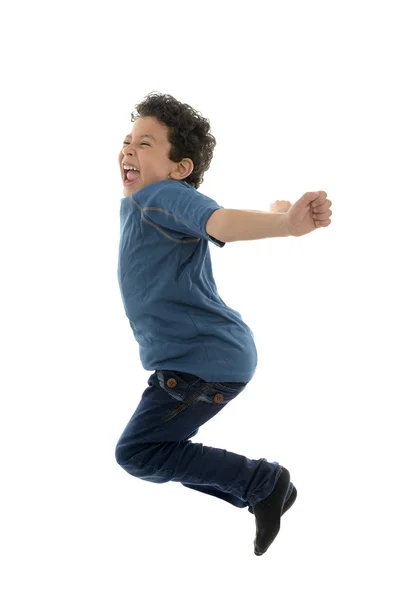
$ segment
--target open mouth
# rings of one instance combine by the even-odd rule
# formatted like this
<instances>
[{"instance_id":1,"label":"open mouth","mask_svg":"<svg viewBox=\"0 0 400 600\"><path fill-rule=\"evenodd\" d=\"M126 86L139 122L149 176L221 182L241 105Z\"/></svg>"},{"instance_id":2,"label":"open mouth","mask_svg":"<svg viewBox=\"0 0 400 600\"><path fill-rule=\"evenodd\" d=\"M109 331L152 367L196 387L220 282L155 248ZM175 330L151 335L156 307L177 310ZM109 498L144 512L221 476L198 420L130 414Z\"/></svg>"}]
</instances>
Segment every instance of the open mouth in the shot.
<instances>
[{"instance_id":1,"label":"open mouth","mask_svg":"<svg viewBox=\"0 0 400 600\"><path fill-rule=\"evenodd\" d=\"M133 185L138 180L140 175L139 171L127 170L129 171L124 170L124 184L127 186Z\"/></svg>"}]
</instances>

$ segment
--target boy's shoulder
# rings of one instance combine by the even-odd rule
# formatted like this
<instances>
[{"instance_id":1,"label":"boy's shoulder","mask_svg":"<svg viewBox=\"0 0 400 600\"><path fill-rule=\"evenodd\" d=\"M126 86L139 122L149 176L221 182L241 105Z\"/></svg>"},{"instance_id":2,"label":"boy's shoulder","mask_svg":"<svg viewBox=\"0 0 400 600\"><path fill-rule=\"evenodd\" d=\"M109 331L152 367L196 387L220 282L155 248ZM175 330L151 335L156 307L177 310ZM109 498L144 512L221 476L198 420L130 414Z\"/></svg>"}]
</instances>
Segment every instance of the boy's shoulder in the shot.
<instances>
[{"instance_id":1,"label":"boy's shoulder","mask_svg":"<svg viewBox=\"0 0 400 600\"><path fill-rule=\"evenodd\" d=\"M159 180L161 181L154 182L142 188L132 195L135 198L140 198L149 195L154 195L159 192L172 191L181 191L184 189L189 192L193 192L196 193L197 191L194 187L187 183L183 181L171 180Z\"/></svg>"}]
</instances>

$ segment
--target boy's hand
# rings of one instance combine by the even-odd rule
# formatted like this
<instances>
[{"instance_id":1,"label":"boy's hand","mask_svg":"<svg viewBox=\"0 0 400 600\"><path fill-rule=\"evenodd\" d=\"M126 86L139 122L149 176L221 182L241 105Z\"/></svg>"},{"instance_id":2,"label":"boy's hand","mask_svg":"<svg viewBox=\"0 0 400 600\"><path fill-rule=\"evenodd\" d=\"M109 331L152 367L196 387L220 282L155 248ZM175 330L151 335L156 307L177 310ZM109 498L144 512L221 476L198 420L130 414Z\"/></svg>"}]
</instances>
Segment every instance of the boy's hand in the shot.
<instances>
[{"instance_id":1,"label":"boy's hand","mask_svg":"<svg viewBox=\"0 0 400 600\"><path fill-rule=\"evenodd\" d=\"M288 212L292 205L291 202L283 200L278 200L276 201L270 205L270 212L273 213L284 213Z\"/></svg>"},{"instance_id":2,"label":"boy's hand","mask_svg":"<svg viewBox=\"0 0 400 600\"><path fill-rule=\"evenodd\" d=\"M331 222L330 217L333 213L330 209L332 202L327 197L327 193L323 191L317 192L307 192L292 206L286 216L289 234L293 236L301 236L309 233L320 227L325 227L329 226Z\"/></svg>"}]
</instances>

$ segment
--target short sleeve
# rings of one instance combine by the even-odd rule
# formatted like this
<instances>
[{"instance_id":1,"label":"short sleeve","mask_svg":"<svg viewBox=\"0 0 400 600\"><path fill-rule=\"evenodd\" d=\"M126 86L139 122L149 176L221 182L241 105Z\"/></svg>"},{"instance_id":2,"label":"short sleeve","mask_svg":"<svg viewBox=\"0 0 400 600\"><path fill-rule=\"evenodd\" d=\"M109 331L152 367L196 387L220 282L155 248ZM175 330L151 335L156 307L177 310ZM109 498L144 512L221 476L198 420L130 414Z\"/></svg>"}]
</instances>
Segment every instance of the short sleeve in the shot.
<instances>
[{"instance_id":1,"label":"short sleeve","mask_svg":"<svg viewBox=\"0 0 400 600\"><path fill-rule=\"evenodd\" d=\"M213 212L224 207L211 198L201 193L188 183L170 180L163 180L146 186L133 195L134 200L140 205L144 216L159 227L175 231L189 237L200 237L212 242L219 247L223 247L225 243L207 234L206 229L207 222Z\"/></svg>"}]
</instances>

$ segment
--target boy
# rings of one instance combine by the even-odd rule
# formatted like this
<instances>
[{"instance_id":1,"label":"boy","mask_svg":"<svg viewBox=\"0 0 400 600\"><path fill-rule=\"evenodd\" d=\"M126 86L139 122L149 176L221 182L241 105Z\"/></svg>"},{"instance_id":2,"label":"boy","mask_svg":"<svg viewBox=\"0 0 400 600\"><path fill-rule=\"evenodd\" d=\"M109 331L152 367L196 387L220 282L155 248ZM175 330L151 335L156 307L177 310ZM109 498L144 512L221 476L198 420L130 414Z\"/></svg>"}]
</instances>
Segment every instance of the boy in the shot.
<instances>
[{"instance_id":1,"label":"boy","mask_svg":"<svg viewBox=\"0 0 400 600\"><path fill-rule=\"evenodd\" d=\"M252 331L242 320L240 313L228 307L220 297L214 280L208 241L222 248L228 242L283 236L300 236L330 224L331 203L325 192L307 193L292 206L289 202L278 201L271 205L272 212L227 209L197 190L210 166L216 141L210 132L210 123L191 107L168 95L152 93L132 113L133 131L126 137L119 158L124 194L120 211L121 224L118 267L118 278L125 312L139 346L140 358L144 369L153 371L141 400L118 442L115 453L117 462L131 475L153 483L179 482L186 487L222 499L239 508L247 507L256 519L255 555L264 554L279 532L281 516L294 504L297 493L286 468L265 459L253 460L237 454L190 441L197 433L200 427L243 391L253 376L257 365L257 353Z\"/></svg>"}]
</instances>

